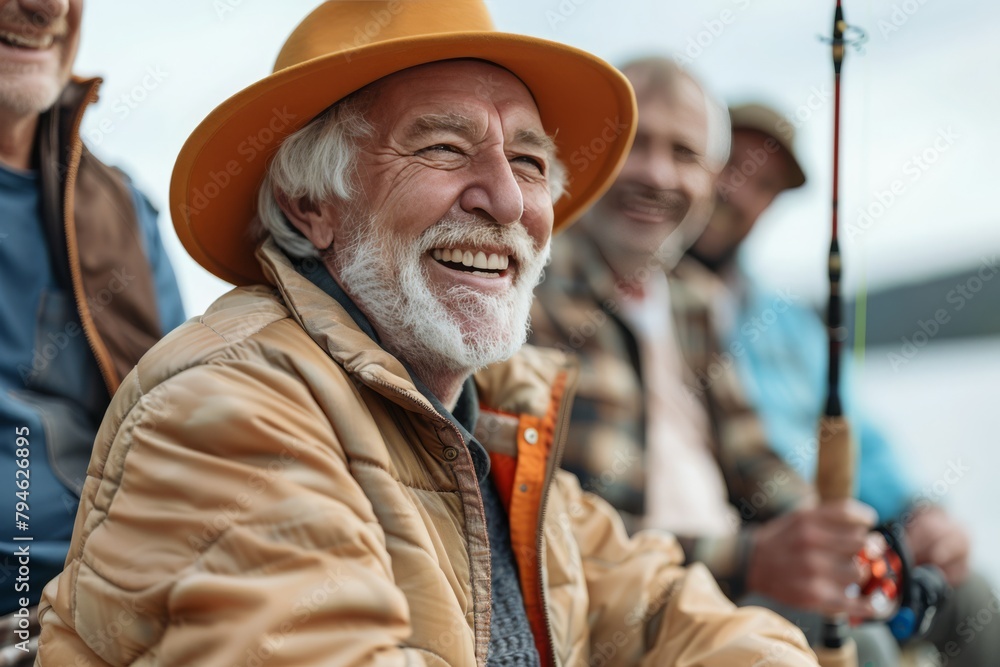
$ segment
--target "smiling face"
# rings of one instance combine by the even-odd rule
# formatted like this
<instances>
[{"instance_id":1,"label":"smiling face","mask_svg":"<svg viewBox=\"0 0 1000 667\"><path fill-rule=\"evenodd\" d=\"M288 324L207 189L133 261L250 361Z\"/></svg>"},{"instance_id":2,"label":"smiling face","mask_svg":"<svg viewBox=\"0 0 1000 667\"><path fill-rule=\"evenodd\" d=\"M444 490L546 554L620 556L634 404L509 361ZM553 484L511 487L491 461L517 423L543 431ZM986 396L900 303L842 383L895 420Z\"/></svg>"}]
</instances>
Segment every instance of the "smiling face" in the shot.
<instances>
[{"instance_id":1,"label":"smiling face","mask_svg":"<svg viewBox=\"0 0 1000 667\"><path fill-rule=\"evenodd\" d=\"M584 219L584 223L595 238L609 263L622 275L654 255L693 209L705 210L711 200L714 175L707 158L709 131L705 96L695 82L686 76L678 76L667 89L643 84L626 67L625 72L635 84L638 104L638 121L635 141L623 168L615 183Z\"/></svg>"},{"instance_id":2,"label":"smiling face","mask_svg":"<svg viewBox=\"0 0 1000 667\"><path fill-rule=\"evenodd\" d=\"M361 149L358 160L359 186L364 208L388 223L399 238L414 240L445 217L465 218L476 224L499 231L512 226L523 228L539 249L549 241L553 222L552 202L546 177L551 162L552 144L544 132L532 95L516 77L500 67L477 61L453 61L416 67L379 81L369 121L376 129L376 137ZM496 243L472 247L453 246L429 249L421 259L431 282L443 287L459 283L481 290L498 292L508 289L518 271L517 260ZM495 254L504 270L489 266L490 256Z\"/></svg>"},{"instance_id":3,"label":"smiling face","mask_svg":"<svg viewBox=\"0 0 1000 667\"><path fill-rule=\"evenodd\" d=\"M7 117L20 117L36 115L51 107L68 81L78 47L82 0L0 0L0 112Z\"/></svg>"},{"instance_id":4,"label":"smiling face","mask_svg":"<svg viewBox=\"0 0 1000 667\"><path fill-rule=\"evenodd\" d=\"M733 133L731 158L717 182L717 203L708 225L693 247L694 253L708 265L719 267L731 261L759 218L781 192L793 185L795 167L793 159L785 149L779 147L776 151L772 148L777 142L767 134L753 129L735 129ZM767 159L762 162L754 159L753 155L766 155Z\"/></svg>"},{"instance_id":5,"label":"smiling face","mask_svg":"<svg viewBox=\"0 0 1000 667\"><path fill-rule=\"evenodd\" d=\"M423 378L440 370L469 371L509 357L524 343L532 293L546 260L553 223L553 204L548 182L554 151L529 92L517 78L499 66L464 60L422 65L385 78L375 85L367 121L376 129L371 139L362 142L357 158L356 197L350 203L332 202L319 205L321 217L329 221L330 240L313 239L317 247L330 247L323 257L334 276L364 311L388 348L414 366L425 366Z\"/></svg>"}]
</instances>

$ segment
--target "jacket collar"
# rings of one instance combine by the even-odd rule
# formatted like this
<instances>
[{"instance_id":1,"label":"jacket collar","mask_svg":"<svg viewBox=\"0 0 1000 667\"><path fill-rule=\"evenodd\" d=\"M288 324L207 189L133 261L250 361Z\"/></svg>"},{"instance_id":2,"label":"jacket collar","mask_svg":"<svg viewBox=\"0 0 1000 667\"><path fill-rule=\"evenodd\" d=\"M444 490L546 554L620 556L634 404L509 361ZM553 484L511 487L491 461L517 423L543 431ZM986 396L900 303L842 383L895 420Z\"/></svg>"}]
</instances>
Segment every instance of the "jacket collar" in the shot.
<instances>
[{"instance_id":1,"label":"jacket collar","mask_svg":"<svg viewBox=\"0 0 1000 667\"><path fill-rule=\"evenodd\" d=\"M364 315L322 267L328 283L320 277L321 287L298 271L291 261L276 245L272 239L267 239L258 250L257 257L266 276L288 308L292 316L316 343L350 374L383 396L410 409L436 413L446 419L450 416L437 400L422 391L404 364L378 344L374 331ZM564 353L525 346L519 353L509 360L478 372L468 382L476 392L462 392L478 398L478 405L487 410L512 414L528 414L542 419L550 408L552 388L560 374L576 368ZM302 267L311 276L318 263ZM460 431L464 437L469 431L463 426Z\"/></svg>"},{"instance_id":2,"label":"jacket collar","mask_svg":"<svg viewBox=\"0 0 1000 667\"><path fill-rule=\"evenodd\" d=\"M423 411L434 411L432 404L416 388L403 364L377 344L374 339L361 329L344 306L297 271L290 260L277 246L272 239L268 239L258 250L256 255L267 279L274 286L293 317L314 341L351 375L356 377L379 393L395 401Z\"/></svg>"},{"instance_id":3,"label":"jacket collar","mask_svg":"<svg viewBox=\"0 0 1000 667\"><path fill-rule=\"evenodd\" d=\"M476 387L471 377L466 379L454 410L448 410L409 366L403 362L415 387L431 404L437 413L449 420L458 430L471 454L478 478L482 481L489 474L490 460L485 450L472 434L475 430L479 412ZM366 316L346 292L332 276L324 264L314 259L293 261L293 265L298 272L336 301L352 319L355 325L381 347L381 341L376 331Z\"/></svg>"},{"instance_id":4,"label":"jacket collar","mask_svg":"<svg viewBox=\"0 0 1000 667\"><path fill-rule=\"evenodd\" d=\"M40 115L34 141L34 161L37 165L41 192L41 208L43 228L52 257L52 263L57 281L65 290L72 293L73 289L67 255L63 205L67 198L65 183L74 149L81 141L78 131L80 118L88 105L97 99L97 92L102 79L82 79L74 77L61 92L54 105Z\"/></svg>"},{"instance_id":5,"label":"jacket collar","mask_svg":"<svg viewBox=\"0 0 1000 667\"><path fill-rule=\"evenodd\" d=\"M329 272L325 265L314 258L300 260L291 260L296 271L331 297L340 305L351 318L360 330L381 346L381 340L365 314L360 309Z\"/></svg>"}]
</instances>

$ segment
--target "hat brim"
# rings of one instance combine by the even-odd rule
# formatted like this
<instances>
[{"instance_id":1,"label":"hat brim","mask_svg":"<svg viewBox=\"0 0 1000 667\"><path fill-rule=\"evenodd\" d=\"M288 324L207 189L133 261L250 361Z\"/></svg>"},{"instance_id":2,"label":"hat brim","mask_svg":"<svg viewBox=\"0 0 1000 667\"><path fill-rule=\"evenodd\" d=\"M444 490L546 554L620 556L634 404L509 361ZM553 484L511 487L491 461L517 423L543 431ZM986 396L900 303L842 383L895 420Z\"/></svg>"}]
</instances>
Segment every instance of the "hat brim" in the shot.
<instances>
[{"instance_id":1,"label":"hat brim","mask_svg":"<svg viewBox=\"0 0 1000 667\"><path fill-rule=\"evenodd\" d=\"M774 139L786 153L790 160L789 169L786 174L785 189L794 189L802 186L806 181L806 176L800 165L797 153L794 148L794 130L789 124L787 120L777 112L770 108L760 104L750 103L730 107L731 128L733 132L741 130L750 130L759 132ZM784 126L785 130L780 129Z\"/></svg>"},{"instance_id":2,"label":"hat brim","mask_svg":"<svg viewBox=\"0 0 1000 667\"><path fill-rule=\"evenodd\" d=\"M276 72L236 94L212 111L186 141L175 164L170 189L170 208L176 231L185 248L203 267L224 280L238 285L264 283L264 276L255 259L250 227L256 210L257 192L268 162L281 142L339 99L387 75L422 64L451 59L471 58L489 61L507 69L523 81L535 99L543 126L554 139L569 176L566 194L554 205L555 231L572 223L608 188L622 166L635 133L636 105L633 90L623 75L600 58L570 46L526 36L486 31L440 34L388 40L316 58Z\"/></svg>"}]
</instances>

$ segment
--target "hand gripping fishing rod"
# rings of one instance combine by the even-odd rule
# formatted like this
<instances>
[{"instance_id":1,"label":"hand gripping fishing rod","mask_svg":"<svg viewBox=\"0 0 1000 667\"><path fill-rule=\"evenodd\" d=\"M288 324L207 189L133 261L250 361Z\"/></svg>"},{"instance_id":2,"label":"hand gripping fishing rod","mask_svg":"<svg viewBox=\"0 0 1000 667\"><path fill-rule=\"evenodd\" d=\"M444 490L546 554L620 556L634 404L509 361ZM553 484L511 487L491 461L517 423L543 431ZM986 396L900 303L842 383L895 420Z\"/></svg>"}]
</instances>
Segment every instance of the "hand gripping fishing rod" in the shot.
<instances>
[{"instance_id":1,"label":"hand gripping fishing rod","mask_svg":"<svg viewBox=\"0 0 1000 667\"><path fill-rule=\"evenodd\" d=\"M827 308L827 324L829 340L827 396L819 427L819 444L816 485L821 501L826 502L853 497L854 452L849 425L843 413L840 378L842 344L848 335L843 323L841 283L842 266L839 243L839 162L841 94L841 71L847 43L859 47L867 39L863 31L847 24L844 18L841 0L837 0L831 43L834 71L834 116L831 239L828 261L829 297ZM858 594L880 597L885 604L900 605L887 624L899 642L926 632L937 608L946 596L948 588L940 571L932 566L914 567L906 545L903 525L889 524L876 530L885 540L887 548L883 555L871 557L864 553L857 558L869 575ZM849 620L844 614L824 618L821 645L816 650L822 667L856 667L858 662L856 645L847 635Z\"/></svg>"}]
</instances>

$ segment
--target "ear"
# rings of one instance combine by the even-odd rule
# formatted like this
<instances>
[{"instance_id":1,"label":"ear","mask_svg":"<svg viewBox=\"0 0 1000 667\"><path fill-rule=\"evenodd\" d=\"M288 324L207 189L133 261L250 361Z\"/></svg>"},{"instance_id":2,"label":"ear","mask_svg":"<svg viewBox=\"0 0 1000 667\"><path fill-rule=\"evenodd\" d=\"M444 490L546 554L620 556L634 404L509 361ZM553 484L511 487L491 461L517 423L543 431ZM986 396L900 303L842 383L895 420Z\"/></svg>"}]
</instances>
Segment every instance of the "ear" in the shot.
<instances>
[{"instance_id":1,"label":"ear","mask_svg":"<svg viewBox=\"0 0 1000 667\"><path fill-rule=\"evenodd\" d=\"M324 250L330 247L333 242L335 229L339 226L340 220L339 212L333 204L327 203L317 204L304 197L296 199L289 198L286 193L275 191L275 198L278 205L291 224L320 250Z\"/></svg>"}]
</instances>

